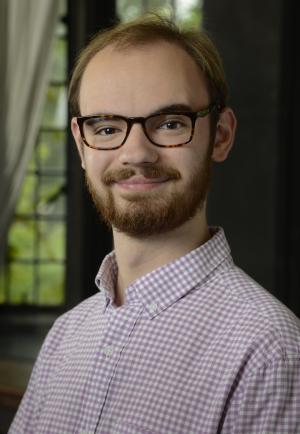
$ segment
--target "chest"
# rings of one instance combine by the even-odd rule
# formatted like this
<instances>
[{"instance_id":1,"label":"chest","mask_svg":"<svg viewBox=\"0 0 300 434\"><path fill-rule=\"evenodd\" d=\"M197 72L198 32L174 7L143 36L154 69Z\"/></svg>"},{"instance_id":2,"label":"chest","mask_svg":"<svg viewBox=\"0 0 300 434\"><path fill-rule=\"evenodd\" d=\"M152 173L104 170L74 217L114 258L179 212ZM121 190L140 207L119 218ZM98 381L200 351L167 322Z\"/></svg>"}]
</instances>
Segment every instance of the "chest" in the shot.
<instances>
[{"instance_id":1,"label":"chest","mask_svg":"<svg viewBox=\"0 0 300 434\"><path fill-rule=\"evenodd\" d=\"M234 381L240 369L239 363L242 357L240 346L235 340L229 323L225 324L217 313L209 322L204 310L202 316L193 303L183 304L178 303L151 319L141 304L134 305L129 309L115 309L105 316L97 326L85 328L66 339L57 355L46 387L46 401L44 407L44 421L49 417L46 409L51 409L51 413L60 416L63 422L60 429L68 428L72 433L72 429L85 433L149 433L156 434L179 433L196 433L200 426L211 426L207 432L215 433Z\"/></svg>"}]
</instances>

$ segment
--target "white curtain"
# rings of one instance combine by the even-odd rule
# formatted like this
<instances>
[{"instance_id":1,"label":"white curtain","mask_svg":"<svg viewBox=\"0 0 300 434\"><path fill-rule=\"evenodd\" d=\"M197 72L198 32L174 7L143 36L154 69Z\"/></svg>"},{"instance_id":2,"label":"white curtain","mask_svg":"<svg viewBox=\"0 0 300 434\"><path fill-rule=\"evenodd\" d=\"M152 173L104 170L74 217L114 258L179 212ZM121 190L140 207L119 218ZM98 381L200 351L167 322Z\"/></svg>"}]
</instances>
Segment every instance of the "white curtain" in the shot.
<instances>
[{"instance_id":1,"label":"white curtain","mask_svg":"<svg viewBox=\"0 0 300 434\"><path fill-rule=\"evenodd\" d=\"M0 261L3 256L6 233L12 216L14 212L16 202L36 139L40 124L45 94L49 76L49 63L55 28L59 13L59 0L0 0Z\"/></svg>"}]
</instances>

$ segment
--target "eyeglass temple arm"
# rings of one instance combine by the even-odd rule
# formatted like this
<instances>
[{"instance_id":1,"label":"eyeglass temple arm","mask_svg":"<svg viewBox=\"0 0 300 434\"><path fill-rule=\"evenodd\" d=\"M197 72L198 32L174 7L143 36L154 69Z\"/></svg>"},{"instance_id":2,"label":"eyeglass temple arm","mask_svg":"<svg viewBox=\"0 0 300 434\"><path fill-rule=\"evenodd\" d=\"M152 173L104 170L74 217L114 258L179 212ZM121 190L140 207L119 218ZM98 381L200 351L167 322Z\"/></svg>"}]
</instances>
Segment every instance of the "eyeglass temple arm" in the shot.
<instances>
[{"instance_id":1,"label":"eyeglass temple arm","mask_svg":"<svg viewBox=\"0 0 300 434\"><path fill-rule=\"evenodd\" d=\"M224 104L223 106L219 101L216 101L216 102L210 105L209 107L199 111L196 113L197 117L204 117L213 111L216 110L219 112L224 108Z\"/></svg>"}]
</instances>

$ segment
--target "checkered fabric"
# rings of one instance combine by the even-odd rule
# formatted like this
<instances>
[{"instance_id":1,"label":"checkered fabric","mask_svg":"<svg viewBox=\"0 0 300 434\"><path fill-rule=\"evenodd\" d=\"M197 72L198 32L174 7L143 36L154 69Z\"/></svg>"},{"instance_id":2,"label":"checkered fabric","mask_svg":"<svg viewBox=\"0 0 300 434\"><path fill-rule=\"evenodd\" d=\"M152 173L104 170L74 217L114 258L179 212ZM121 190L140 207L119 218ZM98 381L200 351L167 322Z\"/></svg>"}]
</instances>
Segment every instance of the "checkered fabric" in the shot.
<instances>
[{"instance_id":1,"label":"checkered fabric","mask_svg":"<svg viewBox=\"0 0 300 434\"><path fill-rule=\"evenodd\" d=\"M114 252L106 257L96 278L96 283L100 291L57 319L46 339L39 354L26 392L10 430L9 434L113 434L300 434L300 322L291 312L234 264L222 229L214 228L212 237L208 242L184 256L136 280L126 291L126 303L118 308L113 305L113 295L117 269Z\"/></svg>"}]
</instances>

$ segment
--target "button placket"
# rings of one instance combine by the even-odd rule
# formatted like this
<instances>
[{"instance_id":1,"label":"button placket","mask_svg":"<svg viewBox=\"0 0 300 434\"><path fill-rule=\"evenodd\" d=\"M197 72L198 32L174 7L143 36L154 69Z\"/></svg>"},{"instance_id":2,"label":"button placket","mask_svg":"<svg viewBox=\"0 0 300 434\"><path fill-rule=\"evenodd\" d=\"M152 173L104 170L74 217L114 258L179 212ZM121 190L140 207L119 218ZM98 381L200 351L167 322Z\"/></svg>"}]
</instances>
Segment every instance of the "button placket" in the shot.
<instances>
[{"instance_id":1,"label":"button placket","mask_svg":"<svg viewBox=\"0 0 300 434\"><path fill-rule=\"evenodd\" d=\"M103 354L104 354L109 357L110 356L114 353L114 349L112 345L105 345L102 349Z\"/></svg>"},{"instance_id":2,"label":"button placket","mask_svg":"<svg viewBox=\"0 0 300 434\"><path fill-rule=\"evenodd\" d=\"M150 311L150 312L154 314L157 310L157 307L158 309L157 303L153 302L149 304L148 303L148 307Z\"/></svg>"}]
</instances>

